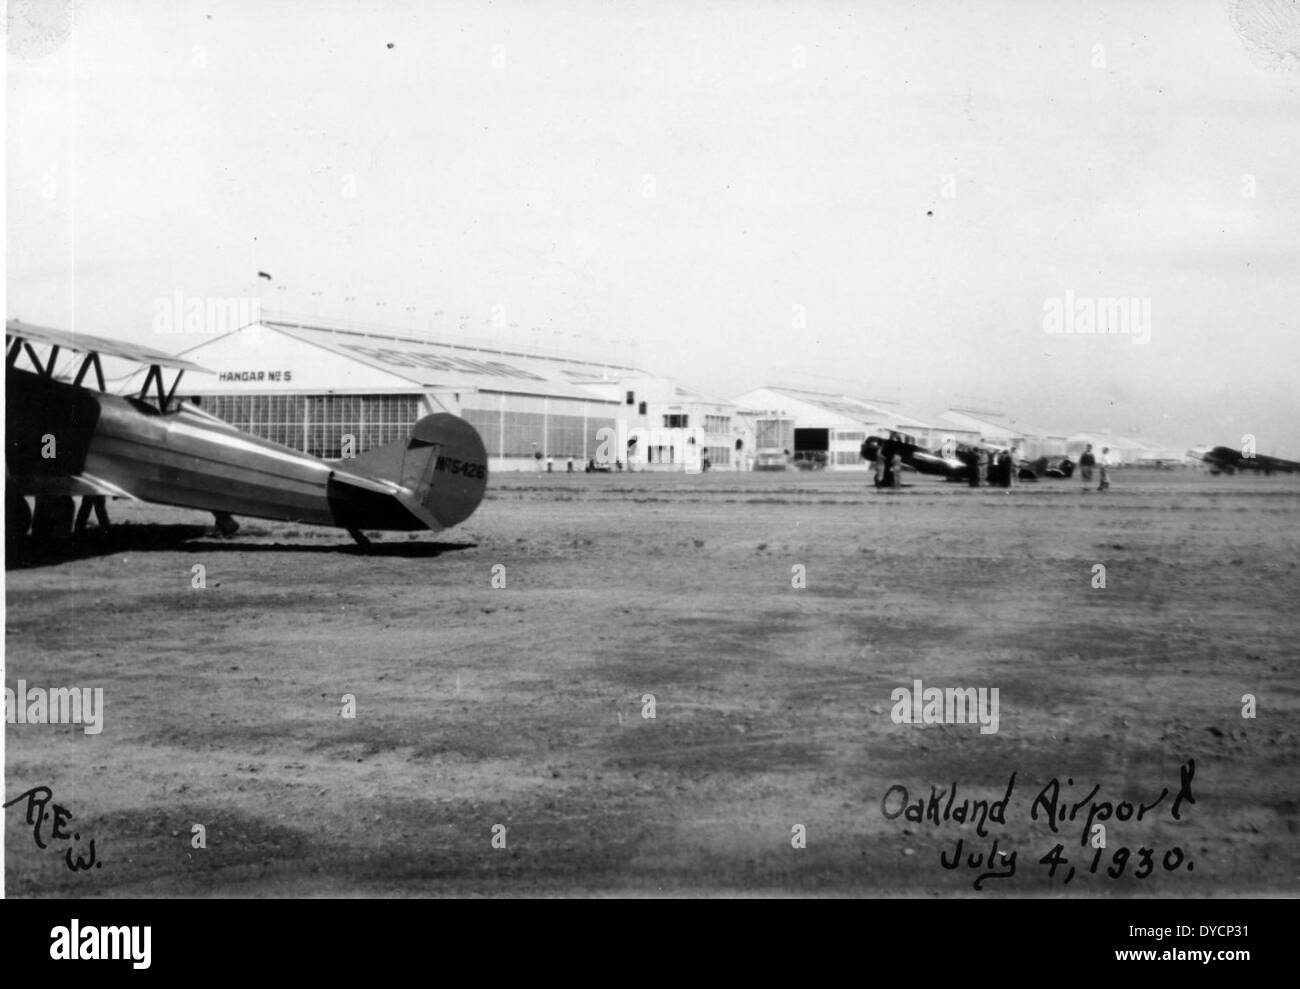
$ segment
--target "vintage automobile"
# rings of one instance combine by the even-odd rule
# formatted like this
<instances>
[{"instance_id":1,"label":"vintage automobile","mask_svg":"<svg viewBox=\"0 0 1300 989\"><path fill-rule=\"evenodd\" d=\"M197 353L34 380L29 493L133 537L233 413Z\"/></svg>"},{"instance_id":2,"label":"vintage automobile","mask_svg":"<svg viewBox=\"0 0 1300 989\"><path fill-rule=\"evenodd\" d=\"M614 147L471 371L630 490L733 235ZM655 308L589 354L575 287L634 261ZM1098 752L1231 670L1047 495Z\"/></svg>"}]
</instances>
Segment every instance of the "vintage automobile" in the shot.
<instances>
[{"instance_id":1,"label":"vintage automobile","mask_svg":"<svg viewBox=\"0 0 1300 989\"><path fill-rule=\"evenodd\" d=\"M786 470L789 465L789 456L784 450L772 448L767 449L761 449L756 452L753 469L757 471L761 470L765 471Z\"/></svg>"},{"instance_id":2,"label":"vintage automobile","mask_svg":"<svg viewBox=\"0 0 1300 989\"><path fill-rule=\"evenodd\" d=\"M816 470L825 469L828 463L828 454L823 451L795 451L793 462L795 468L803 470Z\"/></svg>"}]
</instances>

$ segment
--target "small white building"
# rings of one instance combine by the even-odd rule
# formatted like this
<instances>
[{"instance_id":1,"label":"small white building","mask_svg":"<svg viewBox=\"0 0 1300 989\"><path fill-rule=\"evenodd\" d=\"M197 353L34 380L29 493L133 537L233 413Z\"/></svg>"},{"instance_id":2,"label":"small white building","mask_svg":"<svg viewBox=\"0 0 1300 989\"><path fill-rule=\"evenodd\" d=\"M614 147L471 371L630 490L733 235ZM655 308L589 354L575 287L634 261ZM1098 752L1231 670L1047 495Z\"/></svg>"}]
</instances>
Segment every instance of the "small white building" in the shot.
<instances>
[{"instance_id":1,"label":"small white building","mask_svg":"<svg viewBox=\"0 0 1300 989\"><path fill-rule=\"evenodd\" d=\"M745 430L738 417L735 403L702 393L668 378L635 372L612 379L577 379L583 387L616 405L614 429L618 439L606 456L616 458L632 470L685 470L689 462L696 465L695 453L685 448L690 445L698 446L700 458L707 457L710 469L731 469L736 458L738 440L742 453Z\"/></svg>"}]
</instances>

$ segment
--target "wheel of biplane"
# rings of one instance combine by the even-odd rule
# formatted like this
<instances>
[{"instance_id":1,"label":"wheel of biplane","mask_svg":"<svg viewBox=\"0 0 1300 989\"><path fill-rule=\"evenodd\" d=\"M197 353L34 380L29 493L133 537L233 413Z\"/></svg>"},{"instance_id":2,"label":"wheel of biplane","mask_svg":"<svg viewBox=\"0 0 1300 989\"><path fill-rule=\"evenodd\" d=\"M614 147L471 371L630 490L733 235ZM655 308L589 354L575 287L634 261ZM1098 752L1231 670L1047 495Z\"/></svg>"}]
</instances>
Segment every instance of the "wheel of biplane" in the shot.
<instances>
[{"instance_id":1,"label":"wheel of biplane","mask_svg":"<svg viewBox=\"0 0 1300 989\"><path fill-rule=\"evenodd\" d=\"M32 536L37 542L62 541L71 538L75 514L75 504L72 496L60 495L44 495L36 497L36 505L32 520Z\"/></svg>"},{"instance_id":2,"label":"wheel of biplane","mask_svg":"<svg viewBox=\"0 0 1300 989\"><path fill-rule=\"evenodd\" d=\"M240 528L240 524L227 512L213 512L215 523L221 535L228 538L236 534Z\"/></svg>"},{"instance_id":3,"label":"wheel of biplane","mask_svg":"<svg viewBox=\"0 0 1300 989\"><path fill-rule=\"evenodd\" d=\"M25 497L6 491L6 537L8 541L26 536L31 525L32 519L32 512Z\"/></svg>"}]
</instances>

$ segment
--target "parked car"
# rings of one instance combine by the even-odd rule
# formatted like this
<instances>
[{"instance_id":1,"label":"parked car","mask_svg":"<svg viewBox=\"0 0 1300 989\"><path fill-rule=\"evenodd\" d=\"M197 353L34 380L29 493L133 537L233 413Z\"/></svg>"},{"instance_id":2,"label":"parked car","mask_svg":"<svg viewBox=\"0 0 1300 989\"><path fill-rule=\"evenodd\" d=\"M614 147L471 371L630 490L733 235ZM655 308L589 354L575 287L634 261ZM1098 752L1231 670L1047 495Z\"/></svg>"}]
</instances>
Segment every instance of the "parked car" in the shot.
<instances>
[{"instance_id":1,"label":"parked car","mask_svg":"<svg viewBox=\"0 0 1300 989\"><path fill-rule=\"evenodd\" d=\"M794 454L793 463L797 469L810 470L818 470L826 468L828 461L828 454L823 451L798 451Z\"/></svg>"}]
</instances>

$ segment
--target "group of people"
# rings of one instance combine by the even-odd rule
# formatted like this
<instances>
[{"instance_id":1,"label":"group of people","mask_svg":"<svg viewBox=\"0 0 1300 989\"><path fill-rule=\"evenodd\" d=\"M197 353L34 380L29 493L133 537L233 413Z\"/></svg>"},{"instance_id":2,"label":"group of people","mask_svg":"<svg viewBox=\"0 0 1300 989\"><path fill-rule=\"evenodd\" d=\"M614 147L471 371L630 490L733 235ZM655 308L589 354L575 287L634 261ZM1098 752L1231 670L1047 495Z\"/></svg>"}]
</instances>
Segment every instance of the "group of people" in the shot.
<instances>
[{"instance_id":1,"label":"group of people","mask_svg":"<svg viewBox=\"0 0 1300 989\"><path fill-rule=\"evenodd\" d=\"M945 451L944 456L950 461L954 458L966 466L965 475L971 488L982 486L1012 488L1016 487L1022 457L1018 447L991 450L982 446L967 446L963 444L951 452ZM874 470L874 483L877 488L900 488L905 444L893 434L887 439L868 438L862 445L862 457L871 459ZM1094 468L1099 471L1098 491L1110 490L1109 471L1116 464L1108 447L1103 447L1100 455L1094 455L1092 444L1087 444L1079 459L1078 466L1086 490L1093 478ZM1055 469L1046 470L1049 476L1070 477L1075 466L1067 456ZM1042 476L1048 462L1046 457L1040 459L1035 476Z\"/></svg>"},{"instance_id":2,"label":"group of people","mask_svg":"<svg viewBox=\"0 0 1300 989\"><path fill-rule=\"evenodd\" d=\"M1109 489L1109 469L1114 463L1109 451L1109 447L1103 447L1099 458L1092 453L1092 444L1087 444L1084 451L1080 456L1079 465L1082 479L1085 489L1092 481L1094 466L1099 470L1099 478L1098 491L1104 491Z\"/></svg>"},{"instance_id":3,"label":"group of people","mask_svg":"<svg viewBox=\"0 0 1300 989\"><path fill-rule=\"evenodd\" d=\"M548 473L554 471L554 458L549 455L545 455L545 469ZM567 473L574 473L574 459L572 455L568 455L566 461ZM536 451L534 455L540 470L543 455L540 451Z\"/></svg>"},{"instance_id":4,"label":"group of people","mask_svg":"<svg viewBox=\"0 0 1300 989\"><path fill-rule=\"evenodd\" d=\"M1019 469L1020 456L1018 450L1006 449L999 451L990 451L983 447L967 447L958 451L958 458L968 467L967 478L970 487L988 486L1010 488L1015 486Z\"/></svg>"},{"instance_id":5,"label":"group of people","mask_svg":"<svg viewBox=\"0 0 1300 989\"><path fill-rule=\"evenodd\" d=\"M874 474L874 483L876 488L901 488L902 460L901 446L891 437L877 445L873 462Z\"/></svg>"}]
</instances>

